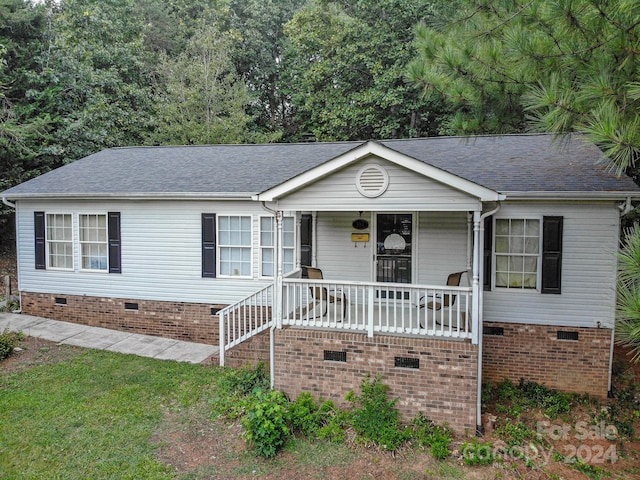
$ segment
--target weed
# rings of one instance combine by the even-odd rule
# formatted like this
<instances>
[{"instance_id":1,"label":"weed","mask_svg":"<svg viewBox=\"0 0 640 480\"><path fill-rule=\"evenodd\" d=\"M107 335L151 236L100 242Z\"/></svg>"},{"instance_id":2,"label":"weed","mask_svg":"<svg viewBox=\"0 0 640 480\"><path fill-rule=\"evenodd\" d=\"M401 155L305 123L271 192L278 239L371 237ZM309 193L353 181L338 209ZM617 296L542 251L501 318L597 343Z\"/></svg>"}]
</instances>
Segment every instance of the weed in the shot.
<instances>
[{"instance_id":1,"label":"weed","mask_svg":"<svg viewBox=\"0 0 640 480\"><path fill-rule=\"evenodd\" d=\"M521 446L526 440L534 438L534 434L531 429L521 422L513 422L507 418L505 424L497 429L496 431L504 440L509 446Z\"/></svg>"},{"instance_id":2,"label":"weed","mask_svg":"<svg viewBox=\"0 0 640 480\"><path fill-rule=\"evenodd\" d=\"M271 387L266 367L264 363L259 363L255 368L248 364L239 369L227 368L220 368L217 373L215 395L211 401L213 412L216 416L222 416L232 419L238 418L242 416L251 402L250 396L253 391L258 390L267 390Z\"/></svg>"},{"instance_id":3,"label":"weed","mask_svg":"<svg viewBox=\"0 0 640 480\"><path fill-rule=\"evenodd\" d=\"M429 447L433 456L438 459L443 459L449 456L450 452L450 445L452 440L450 430L445 426L439 426L425 416L420 412L417 417L412 421L413 425L413 436L419 445Z\"/></svg>"},{"instance_id":4,"label":"weed","mask_svg":"<svg viewBox=\"0 0 640 480\"><path fill-rule=\"evenodd\" d=\"M289 416L292 430L300 433L306 436L312 437L316 436L320 428L329 423L330 418L334 417L335 409L335 405L330 401L325 402L318 404L310 393L306 392L302 392L289 406Z\"/></svg>"},{"instance_id":5,"label":"weed","mask_svg":"<svg viewBox=\"0 0 640 480\"><path fill-rule=\"evenodd\" d=\"M353 391L349 392L346 398L354 406L350 416L353 427L363 442L371 441L379 445L386 450L394 451L410 437L410 430L401 428L399 422L399 413L395 406L397 400L388 400L388 386L383 384L379 376L372 379L367 375L363 380L361 386L362 395L356 395Z\"/></svg>"},{"instance_id":6,"label":"weed","mask_svg":"<svg viewBox=\"0 0 640 480\"><path fill-rule=\"evenodd\" d=\"M481 443L475 438L470 442L465 442L462 446L462 452L465 464L470 465L491 465L494 461L493 447L491 443Z\"/></svg>"}]
</instances>

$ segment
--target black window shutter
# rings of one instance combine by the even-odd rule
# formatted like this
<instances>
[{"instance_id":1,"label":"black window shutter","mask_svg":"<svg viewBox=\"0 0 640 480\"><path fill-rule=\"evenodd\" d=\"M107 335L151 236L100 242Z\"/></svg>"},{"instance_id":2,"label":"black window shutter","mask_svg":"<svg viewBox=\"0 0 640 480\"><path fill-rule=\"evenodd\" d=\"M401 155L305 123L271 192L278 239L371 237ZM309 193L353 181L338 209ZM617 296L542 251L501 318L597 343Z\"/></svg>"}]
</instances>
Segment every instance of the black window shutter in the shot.
<instances>
[{"instance_id":1,"label":"black window shutter","mask_svg":"<svg viewBox=\"0 0 640 480\"><path fill-rule=\"evenodd\" d=\"M216 214L204 213L202 215L202 277L216 278Z\"/></svg>"},{"instance_id":2,"label":"black window shutter","mask_svg":"<svg viewBox=\"0 0 640 480\"><path fill-rule=\"evenodd\" d=\"M122 273L121 264L121 231L120 212L108 212L108 255L109 273Z\"/></svg>"},{"instance_id":3,"label":"black window shutter","mask_svg":"<svg viewBox=\"0 0 640 480\"><path fill-rule=\"evenodd\" d=\"M35 254L35 269L46 269L46 250L45 243L46 245L45 228L45 213L41 211L36 211L34 214Z\"/></svg>"},{"instance_id":4,"label":"black window shutter","mask_svg":"<svg viewBox=\"0 0 640 480\"><path fill-rule=\"evenodd\" d=\"M493 224L493 216L490 216L484 219L484 243L483 262L484 260L483 269L484 267L483 276L483 290L491 290L491 286L492 272L491 268L492 264L492 256Z\"/></svg>"},{"instance_id":5,"label":"black window shutter","mask_svg":"<svg viewBox=\"0 0 640 480\"><path fill-rule=\"evenodd\" d=\"M545 216L543 219L543 237L542 260L542 284L541 293L546 294L561 294L561 275L562 253L563 217L559 216Z\"/></svg>"},{"instance_id":6,"label":"black window shutter","mask_svg":"<svg viewBox=\"0 0 640 480\"><path fill-rule=\"evenodd\" d=\"M301 266L312 266L312 216L308 214L303 214L301 218L300 233L301 262Z\"/></svg>"}]
</instances>

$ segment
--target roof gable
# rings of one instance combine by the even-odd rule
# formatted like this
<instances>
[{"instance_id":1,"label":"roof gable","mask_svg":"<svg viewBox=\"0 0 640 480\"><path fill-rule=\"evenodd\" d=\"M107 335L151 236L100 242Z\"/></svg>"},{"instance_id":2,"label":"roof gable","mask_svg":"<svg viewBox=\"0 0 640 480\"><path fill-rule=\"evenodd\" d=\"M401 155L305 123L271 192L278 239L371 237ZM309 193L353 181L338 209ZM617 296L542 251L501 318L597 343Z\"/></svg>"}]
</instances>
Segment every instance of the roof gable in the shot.
<instances>
[{"instance_id":1,"label":"roof gable","mask_svg":"<svg viewBox=\"0 0 640 480\"><path fill-rule=\"evenodd\" d=\"M381 143L369 141L337 157L288 180L275 187L260 193L256 198L262 201L274 201L338 171L367 157L372 156L380 158L401 166L419 174L484 201L497 201L503 198L500 194L466 179L452 174L429 164L410 157Z\"/></svg>"}]
</instances>

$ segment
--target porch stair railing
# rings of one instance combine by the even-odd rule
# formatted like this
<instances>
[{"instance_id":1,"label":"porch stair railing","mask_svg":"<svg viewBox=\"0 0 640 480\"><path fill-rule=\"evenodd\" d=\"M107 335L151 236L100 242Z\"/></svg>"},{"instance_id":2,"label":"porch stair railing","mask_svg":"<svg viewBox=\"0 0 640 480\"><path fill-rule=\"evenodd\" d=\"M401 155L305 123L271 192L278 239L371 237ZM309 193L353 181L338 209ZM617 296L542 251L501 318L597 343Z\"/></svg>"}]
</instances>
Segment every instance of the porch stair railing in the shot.
<instances>
[{"instance_id":1,"label":"porch stair railing","mask_svg":"<svg viewBox=\"0 0 640 480\"><path fill-rule=\"evenodd\" d=\"M220 366L224 365L226 351L273 326L274 322L273 311L275 288L273 283L233 304L226 307L218 312L219 326Z\"/></svg>"}]
</instances>

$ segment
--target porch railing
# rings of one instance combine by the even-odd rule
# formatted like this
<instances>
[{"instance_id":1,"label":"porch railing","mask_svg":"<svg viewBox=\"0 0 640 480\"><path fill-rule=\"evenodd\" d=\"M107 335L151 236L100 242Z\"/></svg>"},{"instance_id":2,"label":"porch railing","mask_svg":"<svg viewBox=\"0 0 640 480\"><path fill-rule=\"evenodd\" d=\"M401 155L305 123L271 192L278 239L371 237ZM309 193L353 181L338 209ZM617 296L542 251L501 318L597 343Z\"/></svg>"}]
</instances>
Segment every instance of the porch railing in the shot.
<instances>
[{"instance_id":1,"label":"porch railing","mask_svg":"<svg viewBox=\"0 0 640 480\"><path fill-rule=\"evenodd\" d=\"M275 288L273 283L218 312L219 326L220 365L224 365L225 352L236 345L269 328L273 325L273 309Z\"/></svg>"},{"instance_id":2,"label":"porch railing","mask_svg":"<svg viewBox=\"0 0 640 480\"><path fill-rule=\"evenodd\" d=\"M326 328L348 331L360 331L372 336L376 333L387 333L464 338L472 338L471 313L471 287L460 287L368 282L339 282L328 280L316 280L285 278L283 282L283 325Z\"/></svg>"}]
</instances>

